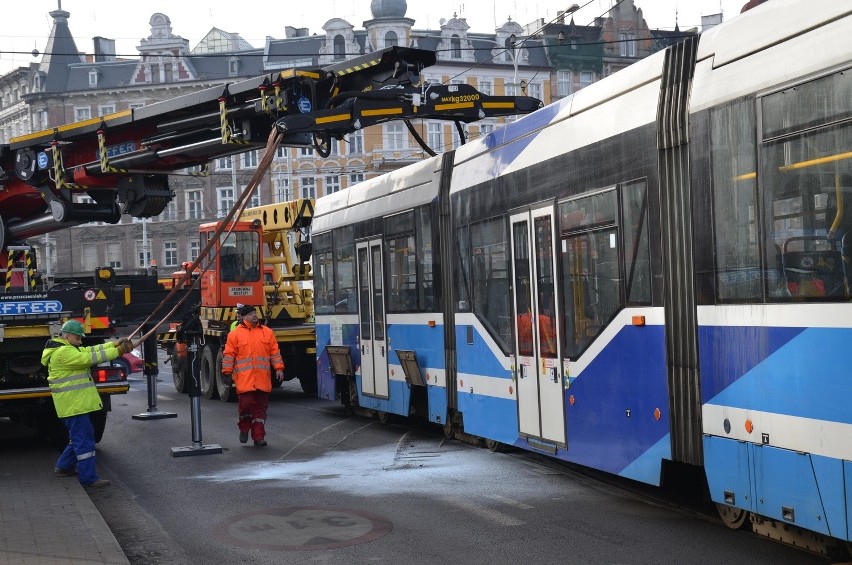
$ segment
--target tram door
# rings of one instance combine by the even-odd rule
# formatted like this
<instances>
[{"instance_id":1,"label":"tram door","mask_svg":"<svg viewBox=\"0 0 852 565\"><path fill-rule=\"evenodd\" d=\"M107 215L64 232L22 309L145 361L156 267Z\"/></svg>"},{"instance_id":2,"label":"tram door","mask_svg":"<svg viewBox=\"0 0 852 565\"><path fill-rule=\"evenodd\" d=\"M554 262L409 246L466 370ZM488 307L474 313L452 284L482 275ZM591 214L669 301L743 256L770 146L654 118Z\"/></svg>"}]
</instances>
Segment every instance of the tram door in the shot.
<instances>
[{"instance_id":1,"label":"tram door","mask_svg":"<svg viewBox=\"0 0 852 565\"><path fill-rule=\"evenodd\" d=\"M553 243L555 239L553 206L548 206L511 216L513 280L515 311L515 363L520 435L565 446L564 402L560 364L560 341L558 333L556 298L556 257Z\"/></svg>"},{"instance_id":2,"label":"tram door","mask_svg":"<svg viewBox=\"0 0 852 565\"><path fill-rule=\"evenodd\" d=\"M356 244L358 277L358 302L360 330L359 341L361 356L362 393L369 395L387 398L389 394L389 382L387 356L386 322L385 315L381 239Z\"/></svg>"}]
</instances>

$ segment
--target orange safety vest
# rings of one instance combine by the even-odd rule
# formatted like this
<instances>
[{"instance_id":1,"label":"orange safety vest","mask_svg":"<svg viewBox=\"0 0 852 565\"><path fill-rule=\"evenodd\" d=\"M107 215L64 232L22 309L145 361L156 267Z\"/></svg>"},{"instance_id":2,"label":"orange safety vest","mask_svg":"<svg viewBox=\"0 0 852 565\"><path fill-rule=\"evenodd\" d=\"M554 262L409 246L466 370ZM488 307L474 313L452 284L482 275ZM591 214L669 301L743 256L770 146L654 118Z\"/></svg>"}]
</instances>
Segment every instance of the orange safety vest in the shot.
<instances>
[{"instance_id":1,"label":"orange safety vest","mask_svg":"<svg viewBox=\"0 0 852 565\"><path fill-rule=\"evenodd\" d=\"M272 389L270 365L276 370L284 370L284 364L275 335L268 327L260 325L249 327L242 321L233 331L229 332L223 354L221 370L223 374L230 374L238 394L257 390L270 393Z\"/></svg>"}]
</instances>

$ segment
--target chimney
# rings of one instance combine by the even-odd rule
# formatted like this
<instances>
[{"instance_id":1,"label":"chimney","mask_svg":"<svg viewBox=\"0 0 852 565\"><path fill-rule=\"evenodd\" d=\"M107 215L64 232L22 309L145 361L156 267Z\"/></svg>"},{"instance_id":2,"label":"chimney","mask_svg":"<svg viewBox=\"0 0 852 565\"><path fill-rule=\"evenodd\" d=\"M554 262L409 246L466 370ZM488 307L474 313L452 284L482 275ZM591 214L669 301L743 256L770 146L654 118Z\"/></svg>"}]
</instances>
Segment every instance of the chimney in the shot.
<instances>
[{"instance_id":1,"label":"chimney","mask_svg":"<svg viewBox=\"0 0 852 565\"><path fill-rule=\"evenodd\" d=\"M94 49L94 62L104 62L115 61L116 57L115 48L115 40L101 37L93 37Z\"/></svg>"}]
</instances>

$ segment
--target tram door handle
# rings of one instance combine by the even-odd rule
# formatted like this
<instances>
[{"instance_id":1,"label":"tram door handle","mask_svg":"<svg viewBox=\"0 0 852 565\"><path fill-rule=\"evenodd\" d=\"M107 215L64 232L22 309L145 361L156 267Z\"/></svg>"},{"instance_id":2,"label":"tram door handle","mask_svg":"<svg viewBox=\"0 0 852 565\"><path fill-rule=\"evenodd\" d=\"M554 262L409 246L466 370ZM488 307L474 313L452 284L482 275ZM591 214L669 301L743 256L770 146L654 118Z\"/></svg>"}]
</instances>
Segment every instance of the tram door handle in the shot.
<instances>
[{"instance_id":1,"label":"tram door handle","mask_svg":"<svg viewBox=\"0 0 852 565\"><path fill-rule=\"evenodd\" d=\"M550 380L554 383L558 383L558 378L556 370L556 368L549 368L548 370L550 374L549 376Z\"/></svg>"},{"instance_id":2,"label":"tram door handle","mask_svg":"<svg viewBox=\"0 0 852 565\"><path fill-rule=\"evenodd\" d=\"M526 366L524 365L520 365L519 368L518 372L519 376L519 379L522 379L526 377Z\"/></svg>"}]
</instances>

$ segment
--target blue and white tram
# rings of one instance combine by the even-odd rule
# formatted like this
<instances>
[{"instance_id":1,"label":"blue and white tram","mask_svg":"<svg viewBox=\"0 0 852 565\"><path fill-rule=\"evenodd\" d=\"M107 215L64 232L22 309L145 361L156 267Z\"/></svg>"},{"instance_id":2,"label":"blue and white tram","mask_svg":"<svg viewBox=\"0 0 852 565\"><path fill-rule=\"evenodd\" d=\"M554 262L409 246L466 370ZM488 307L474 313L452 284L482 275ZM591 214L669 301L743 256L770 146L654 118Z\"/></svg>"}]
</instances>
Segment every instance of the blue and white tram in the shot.
<instances>
[{"instance_id":1,"label":"blue and white tram","mask_svg":"<svg viewBox=\"0 0 852 565\"><path fill-rule=\"evenodd\" d=\"M320 395L387 414L417 415L486 440L532 450L657 486L683 470L703 470L711 496L729 527L748 525L766 535L812 546L813 533L846 541L852 535L852 376L845 349L852 340L852 38L852 6L833 0L773 0L464 146L317 201L313 227Z\"/></svg>"}]
</instances>

